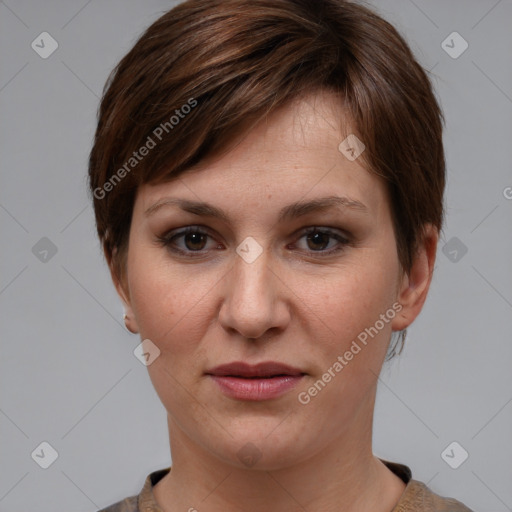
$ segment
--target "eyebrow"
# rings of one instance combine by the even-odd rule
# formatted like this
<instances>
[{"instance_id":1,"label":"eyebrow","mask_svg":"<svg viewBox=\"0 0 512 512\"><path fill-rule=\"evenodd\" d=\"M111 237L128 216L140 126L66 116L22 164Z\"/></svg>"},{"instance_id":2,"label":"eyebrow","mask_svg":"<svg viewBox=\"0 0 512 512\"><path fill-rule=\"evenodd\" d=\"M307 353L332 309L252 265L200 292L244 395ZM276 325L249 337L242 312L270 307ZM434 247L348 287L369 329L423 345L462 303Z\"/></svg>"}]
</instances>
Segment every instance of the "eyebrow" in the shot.
<instances>
[{"instance_id":1,"label":"eyebrow","mask_svg":"<svg viewBox=\"0 0 512 512\"><path fill-rule=\"evenodd\" d=\"M299 201L286 206L281 209L278 218L279 222L303 216L313 212L322 212L331 209L347 209L367 214L369 213L368 207L361 202L347 197L337 196L329 196L308 201ZM145 210L144 214L147 218L163 207L175 205L187 212L200 216L217 218L229 223L229 217L223 210L208 203L169 197L160 200Z\"/></svg>"}]
</instances>

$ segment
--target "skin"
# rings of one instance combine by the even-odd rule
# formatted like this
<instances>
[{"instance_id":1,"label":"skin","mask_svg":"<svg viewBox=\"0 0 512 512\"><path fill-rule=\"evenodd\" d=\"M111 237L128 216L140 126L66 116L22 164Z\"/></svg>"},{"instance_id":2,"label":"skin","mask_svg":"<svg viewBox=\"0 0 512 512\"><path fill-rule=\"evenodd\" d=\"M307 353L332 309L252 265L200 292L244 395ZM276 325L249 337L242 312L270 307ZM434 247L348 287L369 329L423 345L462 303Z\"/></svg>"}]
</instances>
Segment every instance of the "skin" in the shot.
<instances>
[{"instance_id":1,"label":"skin","mask_svg":"<svg viewBox=\"0 0 512 512\"><path fill-rule=\"evenodd\" d=\"M283 107L245 133L226 153L208 159L169 183L140 187L135 201L125 273L119 279L112 273L114 283L126 307L128 328L157 345L161 353L148 368L153 385L167 411L173 470L153 488L156 500L165 512L194 509L213 511L362 511L390 512L399 500L406 485L372 454L372 426L377 382L392 332L408 327L420 313L430 285L438 237L437 230L428 224L410 273L401 272L386 190L379 178L365 170L361 157L351 162L337 148L351 130L337 97L327 92L316 92ZM300 368L306 375L295 389L278 398L257 402L227 398L204 371L231 361L259 362L278 361ZM309 389L349 348L352 341L398 301L403 309L305 406L298 401L298 394ZM290 203L337 195L362 202L368 208L364 212L341 207L278 222L278 211ZM144 212L166 197L207 202L226 211L227 220L188 213L173 205L161 206L148 216ZM172 245L198 257L175 254L157 238L197 224L210 236L175 238ZM246 263L235 250L250 235L264 251L253 263ZM255 445L261 458L250 468L236 454L248 443ZM311 240L303 228L329 229L350 241L345 244L321 233ZM346 132L341 131L340 118L345 122ZM322 258L332 248L342 249Z\"/></svg>"}]
</instances>

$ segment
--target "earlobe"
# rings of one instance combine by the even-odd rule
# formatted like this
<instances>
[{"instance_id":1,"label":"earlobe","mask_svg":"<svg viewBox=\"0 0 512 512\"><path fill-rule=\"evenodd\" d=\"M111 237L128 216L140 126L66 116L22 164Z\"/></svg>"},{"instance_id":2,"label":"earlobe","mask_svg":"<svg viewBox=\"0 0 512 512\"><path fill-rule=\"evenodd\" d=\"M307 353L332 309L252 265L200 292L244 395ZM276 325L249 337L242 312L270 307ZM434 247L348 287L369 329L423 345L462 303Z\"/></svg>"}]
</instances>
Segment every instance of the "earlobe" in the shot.
<instances>
[{"instance_id":1,"label":"earlobe","mask_svg":"<svg viewBox=\"0 0 512 512\"><path fill-rule=\"evenodd\" d=\"M109 268L112 280L117 292L123 303L125 311L123 317L126 329L133 334L137 334L139 331L138 325L131 305L131 301L129 291L125 277L126 277L126 269L119 264L117 249L115 247L111 258L107 258Z\"/></svg>"},{"instance_id":2,"label":"earlobe","mask_svg":"<svg viewBox=\"0 0 512 512\"><path fill-rule=\"evenodd\" d=\"M392 323L393 330L397 331L405 329L414 321L421 311L426 299L432 278L435 262L438 238L438 231L433 225L427 224L424 228L422 239L415 254L410 271L403 276L397 299L402 306L402 310L394 319Z\"/></svg>"},{"instance_id":3,"label":"earlobe","mask_svg":"<svg viewBox=\"0 0 512 512\"><path fill-rule=\"evenodd\" d=\"M123 316L124 321L126 329L132 333L133 334L137 334L139 331L135 319L127 313L125 312Z\"/></svg>"},{"instance_id":4,"label":"earlobe","mask_svg":"<svg viewBox=\"0 0 512 512\"><path fill-rule=\"evenodd\" d=\"M123 317L124 323L127 330L133 334L137 334L139 331L135 316L131 306L131 302L128 294L125 290L125 286L122 285L120 280L116 277L113 277L115 287L123 303L125 312L124 311Z\"/></svg>"}]
</instances>

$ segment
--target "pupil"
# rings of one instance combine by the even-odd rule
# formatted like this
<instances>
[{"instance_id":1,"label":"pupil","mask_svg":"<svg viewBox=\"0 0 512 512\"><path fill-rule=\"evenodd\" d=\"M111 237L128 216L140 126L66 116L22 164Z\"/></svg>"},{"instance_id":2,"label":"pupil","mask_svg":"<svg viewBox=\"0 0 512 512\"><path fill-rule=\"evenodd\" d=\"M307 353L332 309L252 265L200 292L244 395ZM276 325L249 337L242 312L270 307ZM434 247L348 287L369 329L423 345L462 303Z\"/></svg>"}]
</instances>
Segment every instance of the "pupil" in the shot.
<instances>
[{"instance_id":1,"label":"pupil","mask_svg":"<svg viewBox=\"0 0 512 512\"><path fill-rule=\"evenodd\" d=\"M204 242L204 235L200 233L192 233L186 235L186 241L191 241L191 243L186 243L187 247L190 249L194 249L199 250L203 248L202 246L200 247L194 246L198 244L201 245L203 244L200 242Z\"/></svg>"},{"instance_id":2,"label":"pupil","mask_svg":"<svg viewBox=\"0 0 512 512\"><path fill-rule=\"evenodd\" d=\"M310 241L312 240L314 244L319 244L323 246L319 249L323 249L328 245L328 241L324 240L330 236L324 233L317 232L313 234L308 236L308 240ZM323 242L322 240L323 237Z\"/></svg>"}]
</instances>

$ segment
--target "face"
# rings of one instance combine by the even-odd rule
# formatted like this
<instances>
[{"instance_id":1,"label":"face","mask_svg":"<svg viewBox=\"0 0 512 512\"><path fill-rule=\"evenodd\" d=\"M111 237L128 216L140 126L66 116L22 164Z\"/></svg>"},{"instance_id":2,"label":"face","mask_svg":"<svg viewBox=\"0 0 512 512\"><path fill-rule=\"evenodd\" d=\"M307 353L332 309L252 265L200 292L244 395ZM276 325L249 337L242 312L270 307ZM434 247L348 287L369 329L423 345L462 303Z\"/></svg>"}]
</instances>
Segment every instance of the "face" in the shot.
<instances>
[{"instance_id":1,"label":"face","mask_svg":"<svg viewBox=\"0 0 512 512\"><path fill-rule=\"evenodd\" d=\"M393 329L403 329L408 307L397 304L404 289L385 185L363 167L360 157L352 162L337 148L351 130L339 131L341 110L335 97L323 92L288 105L246 133L230 151L181 175L179 179L155 186L143 185L137 192L131 227L124 288L118 287L142 340L149 339L160 352L148 369L153 385L168 413L170 429L211 457L242 468L244 451L257 453L258 468L275 469L297 463L330 448L342 436L354 436L354 443L368 438L372 416L376 383ZM217 366L240 361L252 366L266 361L284 364L298 371L298 376L249 379L234 370L225 378L210 375Z\"/></svg>"}]
</instances>

